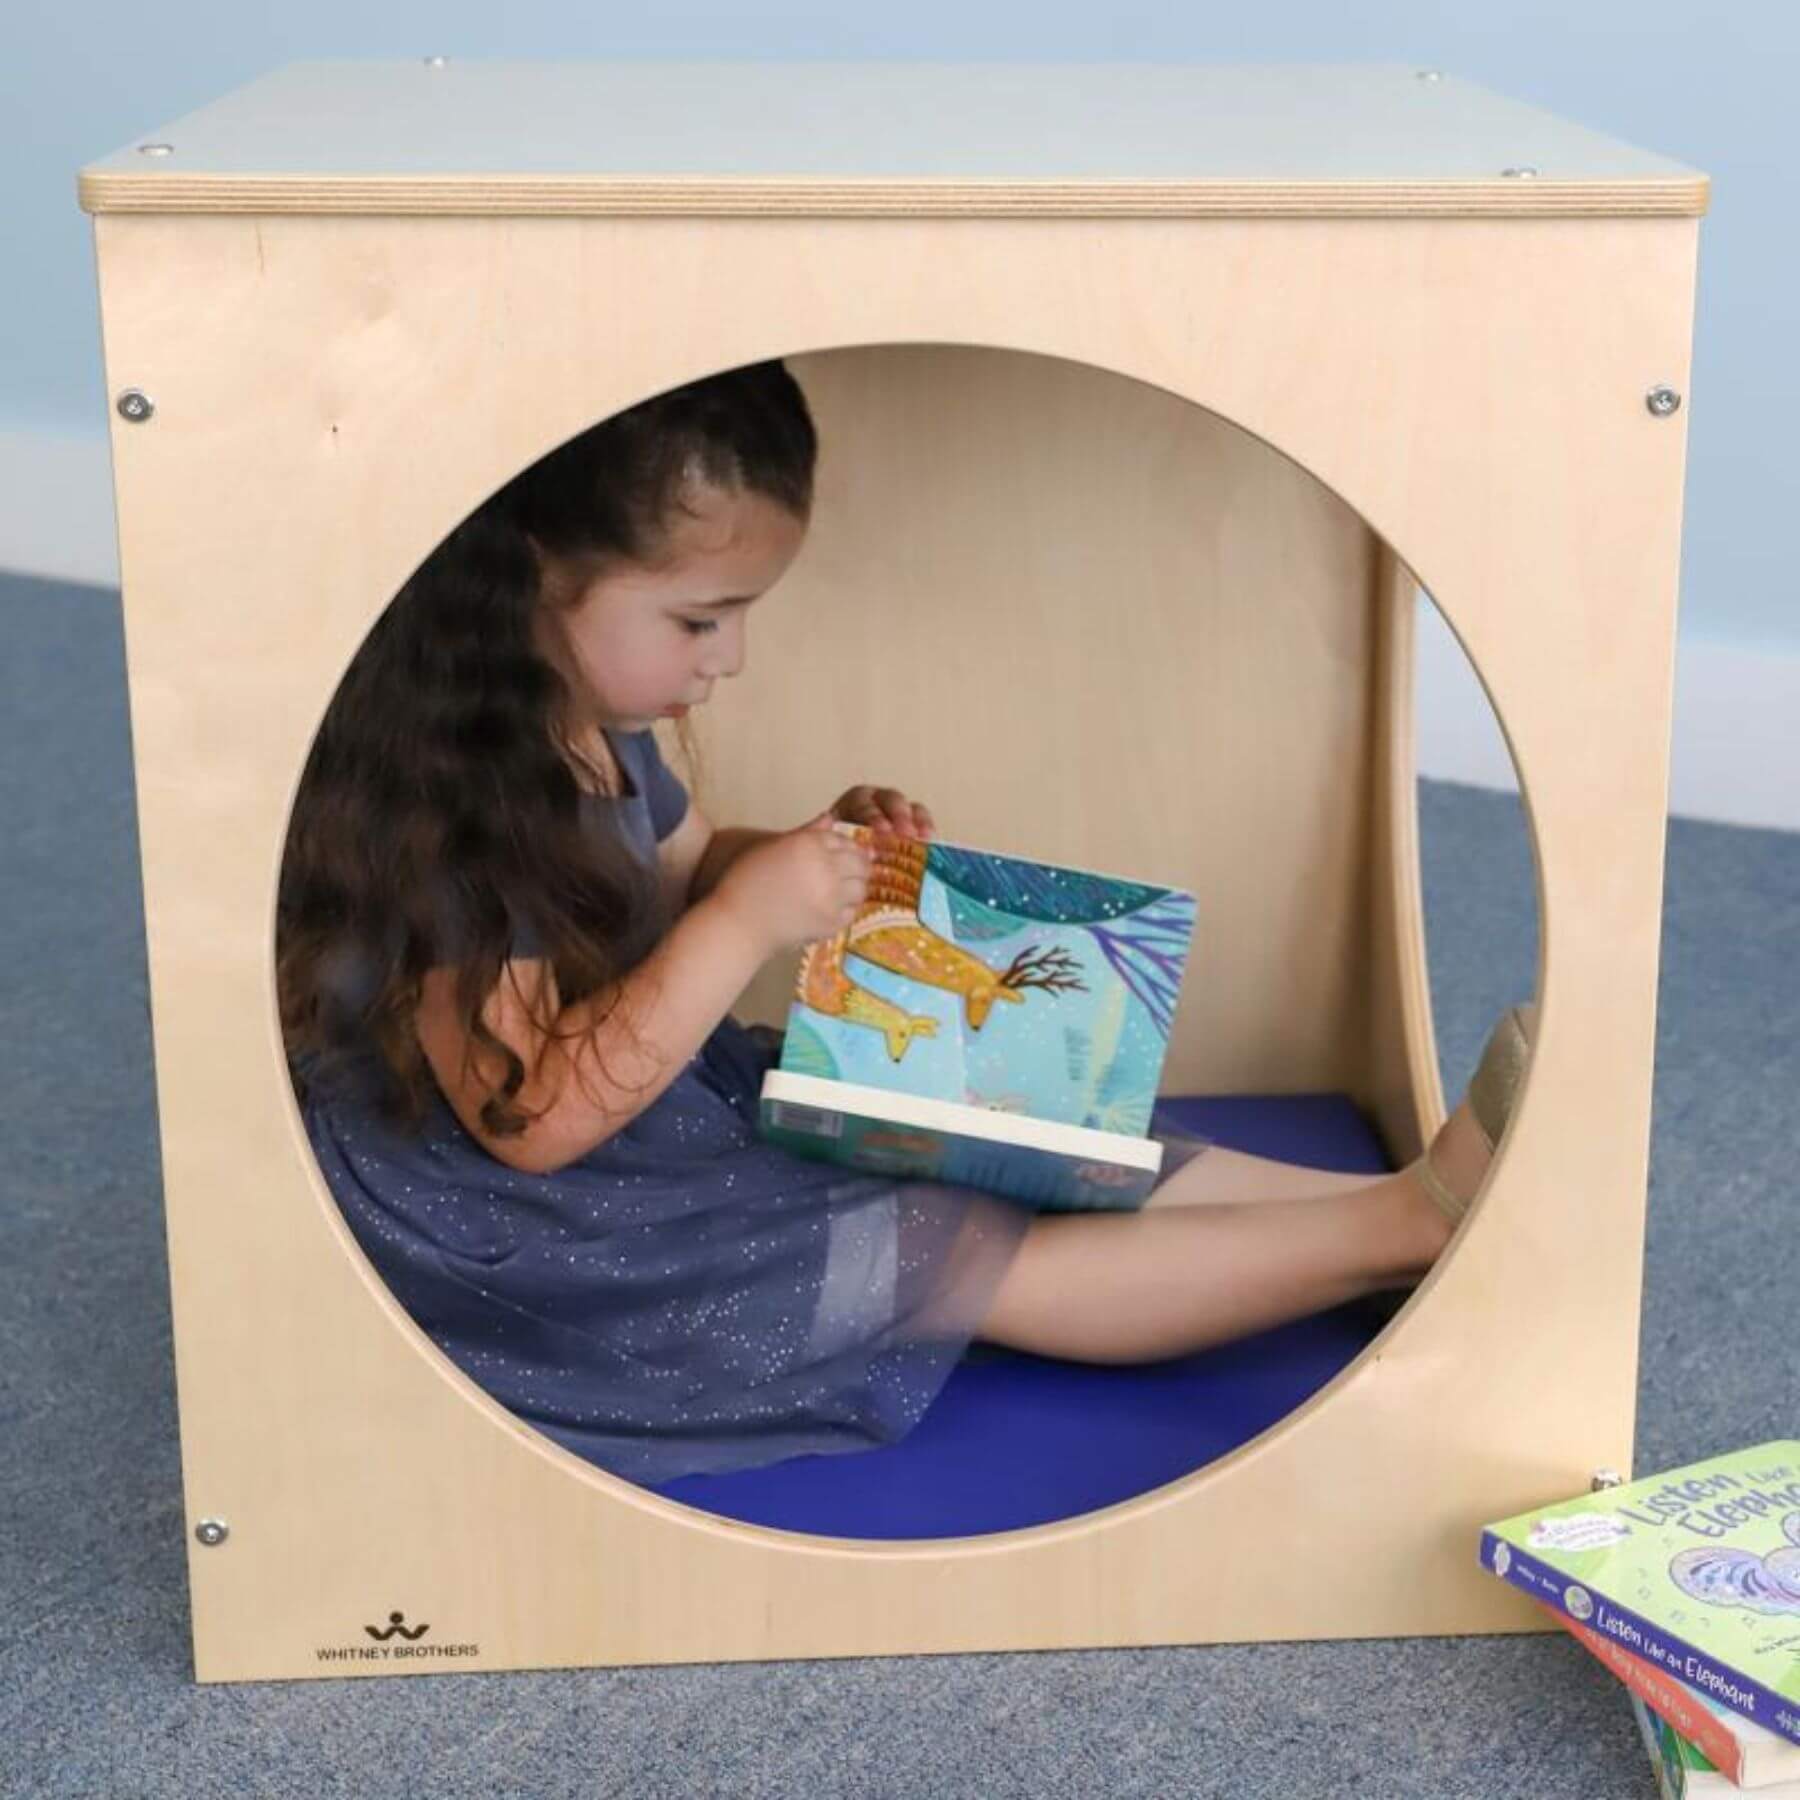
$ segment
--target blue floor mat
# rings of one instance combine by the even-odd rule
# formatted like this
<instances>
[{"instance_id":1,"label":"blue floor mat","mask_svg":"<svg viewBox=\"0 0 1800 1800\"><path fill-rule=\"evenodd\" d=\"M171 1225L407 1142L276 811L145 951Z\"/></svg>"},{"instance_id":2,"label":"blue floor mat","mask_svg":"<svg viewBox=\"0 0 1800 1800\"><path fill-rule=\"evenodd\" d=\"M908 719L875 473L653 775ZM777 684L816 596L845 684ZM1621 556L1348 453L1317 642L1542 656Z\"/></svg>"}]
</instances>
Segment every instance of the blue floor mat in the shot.
<instances>
[{"instance_id":1,"label":"blue floor mat","mask_svg":"<svg viewBox=\"0 0 1800 1800\"><path fill-rule=\"evenodd\" d=\"M1359 1354L1392 1314L1391 1302L1358 1302L1194 1356L1129 1367L1084 1365L983 1348L957 1368L920 1424L899 1444L849 1454L799 1457L762 1468L678 1479L655 1490L671 1499L737 1521L819 1535L868 1539L959 1537L1012 1530L1075 1516L1142 1494L1203 1466L1252 1438L1311 1396ZM1381 1174L1390 1166L1373 1131L1350 1100L1331 1094L1164 1100L1157 1117L1235 1149L1333 1169Z\"/></svg>"}]
</instances>

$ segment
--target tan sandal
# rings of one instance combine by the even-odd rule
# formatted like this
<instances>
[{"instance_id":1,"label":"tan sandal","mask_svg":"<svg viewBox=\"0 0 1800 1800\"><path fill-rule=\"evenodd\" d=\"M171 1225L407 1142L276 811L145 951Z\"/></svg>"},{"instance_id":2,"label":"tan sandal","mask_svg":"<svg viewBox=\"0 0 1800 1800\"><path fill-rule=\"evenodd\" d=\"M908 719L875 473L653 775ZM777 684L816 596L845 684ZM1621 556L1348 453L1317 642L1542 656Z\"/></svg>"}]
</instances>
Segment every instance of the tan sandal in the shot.
<instances>
[{"instance_id":1,"label":"tan sandal","mask_svg":"<svg viewBox=\"0 0 1800 1800\"><path fill-rule=\"evenodd\" d=\"M1529 1004L1512 1007L1493 1028L1466 1096L1469 1108L1491 1154L1496 1149L1510 1119L1529 1056L1536 1019L1536 1006ZM1460 1223L1472 1202L1455 1194L1435 1171L1428 1152L1414 1165L1426 1194L1453 1225Z\"/></svg>"}]
</instances>

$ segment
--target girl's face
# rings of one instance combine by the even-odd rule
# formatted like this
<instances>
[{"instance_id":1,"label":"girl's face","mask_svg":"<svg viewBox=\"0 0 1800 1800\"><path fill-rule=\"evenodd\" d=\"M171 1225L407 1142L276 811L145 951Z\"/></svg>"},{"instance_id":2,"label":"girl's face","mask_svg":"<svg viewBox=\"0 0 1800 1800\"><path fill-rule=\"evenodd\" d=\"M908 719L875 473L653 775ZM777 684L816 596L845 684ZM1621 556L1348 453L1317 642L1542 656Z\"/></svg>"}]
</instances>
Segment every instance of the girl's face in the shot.
<instances>
[{"instance_id":1,"label":"girl's face","mask_svg":"<svg viewBox=\"0 0 1800 1800\"><path fill-rule=\"evenodd\" d=\"M599 574L580 572L562 560L545 558L544 604L537 615L540 646L569 681L578 710L577 729L595 726L633 732L707 702L715 680L735 676L745 664L746 610L788 569L803 542L806 522L764 495L708 485L689 489L684 501L693 513L675 512L660 554L653 563L610 563Z\"/></svg>"}]
</instances>

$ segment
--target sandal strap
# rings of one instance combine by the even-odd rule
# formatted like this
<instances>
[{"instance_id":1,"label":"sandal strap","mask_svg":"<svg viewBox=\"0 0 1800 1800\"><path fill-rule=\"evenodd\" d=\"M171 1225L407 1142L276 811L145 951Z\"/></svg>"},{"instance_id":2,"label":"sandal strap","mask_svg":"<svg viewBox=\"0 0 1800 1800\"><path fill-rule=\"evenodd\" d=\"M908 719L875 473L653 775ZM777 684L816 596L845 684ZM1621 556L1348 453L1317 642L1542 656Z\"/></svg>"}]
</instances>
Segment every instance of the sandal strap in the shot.
<instances>
[{"instance_id":1,"label":"sandal strap","mask_svg":"<svg viewBox=\"0 0 1800 1800\"><path fill-rule=\"evenodd\" d=\"M1413 1167L1427 1195L1453 1225L1459 1224L1467 1212L1470 1202L1457 1195L1446 1185L1438 1174L1427 1152Z\"/></svg>"},{"instance_id":2,"label":"sandal strap","mask_svg":"<svg viewBox=\"0 0 1800 1800\"><path fill-rule=\"evenodd\" d=\"M1484 1135L1490 1152L1496 1148L1510 1118L1529 1056L1532 1031L1535 1023L1535 1006L1513 1006L1495 1026L1467 1092L1471 1112Z\"/></svg>"}]
</instances>

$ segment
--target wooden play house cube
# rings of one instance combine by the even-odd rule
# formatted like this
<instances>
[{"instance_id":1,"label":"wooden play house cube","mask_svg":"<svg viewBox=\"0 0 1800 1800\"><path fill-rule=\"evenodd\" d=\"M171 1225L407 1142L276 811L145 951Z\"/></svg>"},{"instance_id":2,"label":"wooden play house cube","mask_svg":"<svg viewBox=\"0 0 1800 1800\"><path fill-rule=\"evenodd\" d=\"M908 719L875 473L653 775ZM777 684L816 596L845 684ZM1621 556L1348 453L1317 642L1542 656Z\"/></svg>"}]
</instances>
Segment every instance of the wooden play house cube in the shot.
<instances>
[{"instance_id":1,"label":"wooden play house cube","mask_svg":"<svg viewBox=\"0 0 1800 1800\"><path fill-rule=\"evenodd\" d=\"M1450 79L1416 69L459 64L302 65L267 78L83 171L103 299L171 1266L197 1671L209 1679L1530 1629L1530 1610L1476 1567L1475 1526L1569 1492L1631 1457L1688 363L1702 175ZM1419 584L1437 600L1487 688L1518 765L1538 859L1542 1016L1529 1084L1482 1199L1454 1248L1371 1348L1312 1401L1236 1453L1131 1502L1024 1532L879 1544L748 1528L641 1491L558 1449L457 1373L385 1292L331 1202L301 1130L276 1023L271 936L281 845L298 772L336 680L380 609L444 534L518 469L601 417L696 376L779 355L807 388L823 440L814 532L790 578L756 613L749 666L702 720L704 801L715 820L790 825L850 781L879 777L930 800L948 837L1193 887L1202 929L1164 1080L1171 1092L1348 1092L1406 1159L1442 1118L1424 967L1411 754L1411 618ZM322 1660L400 1606L433 1624L431 1657ZM780 1018L779 969L744 1004Z\"/></svg>"}]
</instances>

